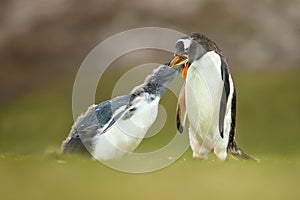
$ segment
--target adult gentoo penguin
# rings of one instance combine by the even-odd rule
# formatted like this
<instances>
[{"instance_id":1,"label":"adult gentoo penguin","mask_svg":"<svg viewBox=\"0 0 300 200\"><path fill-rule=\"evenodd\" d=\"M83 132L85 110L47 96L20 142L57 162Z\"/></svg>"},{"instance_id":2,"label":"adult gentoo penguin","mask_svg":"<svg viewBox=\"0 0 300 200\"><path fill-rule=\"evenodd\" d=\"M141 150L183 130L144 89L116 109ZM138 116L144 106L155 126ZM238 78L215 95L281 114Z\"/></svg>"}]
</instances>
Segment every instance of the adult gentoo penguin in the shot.
<instances>
[{"instance_id":1,"label":"adult gentoo penguin","mask_svg":"<svg viewBox=\"0 0 300 200\"><path fill-rule=\"evenodd\" d=\"M193 157L200 158L207 158L208 154L213 151L216 156L221 160L225 160L229 152L236 158L253 159L241 150L238 146L235 140L236 110L236 92L226 59L219 47L210 39L204 35L199 33L191 33L179 39L176 44L176 51L174 57L169 63L170 67L176 66L184 64L182 71L182 76L187 78L183 86L179 98L177 112L177 128L182 133L185 122L186 114L190 123L189 131L190 143L193 153Z\"/></svg>"},{"instance_id":2,"label":"adult gentoo penguin","mask_svg":"<svg viewBox=\"0 0 300 200\"><path fill-rule=\"evenodd\" d=\"M107 160L119 158L130 152L134 151L140 143L150 127L154 122L157 116L159 101L169 85L177 75L181 67L171 68L166 65L162 65L155 69L151 75L147 77L143 85L135 87L129 95L120 96L104 102L98 105L93 105L89 107L85 114L81 115L74 124L68 136L62 145L62 153L78 153L85 152L87 150L92 154L94 158L102 160Z\"/></svg>"}]
</instances>

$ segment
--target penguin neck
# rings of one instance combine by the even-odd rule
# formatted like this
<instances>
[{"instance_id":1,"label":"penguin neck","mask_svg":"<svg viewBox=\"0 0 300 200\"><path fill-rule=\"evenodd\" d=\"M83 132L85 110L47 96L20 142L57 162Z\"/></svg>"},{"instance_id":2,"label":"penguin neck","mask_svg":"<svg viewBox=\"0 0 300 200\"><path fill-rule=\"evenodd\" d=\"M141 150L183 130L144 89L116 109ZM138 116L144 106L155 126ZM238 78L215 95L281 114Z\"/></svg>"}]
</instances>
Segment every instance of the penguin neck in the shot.
<instances>
[{"instance_id":1,"label":"penguin neck","mask_svg":"<svg viewBox=\"0 0 300 200\"><path fill-rule=\"evenodd\" d=\"M200 59L196 60L192 63L190 67L194 68L199 72L201 72L203 70L207 70L208 66L209 68L213 67L215 69L209 69L212 70L217 70L217 74L218 74L220 78L222 78L221 67L221 58L219 54L214 51L209 51L203 55Z\"/></svg>"}]
</instances>

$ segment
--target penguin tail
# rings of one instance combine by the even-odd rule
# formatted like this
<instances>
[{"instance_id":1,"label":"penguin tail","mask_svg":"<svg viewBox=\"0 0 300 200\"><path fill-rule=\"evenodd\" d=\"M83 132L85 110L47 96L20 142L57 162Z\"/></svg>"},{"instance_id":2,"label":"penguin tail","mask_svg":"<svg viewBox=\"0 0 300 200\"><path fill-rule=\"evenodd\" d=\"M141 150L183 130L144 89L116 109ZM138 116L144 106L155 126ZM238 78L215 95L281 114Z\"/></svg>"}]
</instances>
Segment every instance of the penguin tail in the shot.
<instances>
[{"instance_id":1,"label":"penguin tail","mask_svg":"<svg viewBox=\"0 0 300 200\"><path fill-rule=\"evenodd\" d=\"M231 154L234 158L239 159L248 160L252 160L257 162L261 162L259 160L249 155L242 150L237 144L234 138L228 145L227 150L229 154Z\"/></svg>"},{"instance_id":2,"label":"penguin tail","mask_svg":"<svg viewBox=\"0 0 300 200\"><path fill-rule=\"evenodd\" d=\"M78 134L74 135L72 135L67 137L63 142L61 146L61 150L62 154L80 154L84 155L88 154L88 152L86 148L82 142Z\"/></svg>"}]
</instances>

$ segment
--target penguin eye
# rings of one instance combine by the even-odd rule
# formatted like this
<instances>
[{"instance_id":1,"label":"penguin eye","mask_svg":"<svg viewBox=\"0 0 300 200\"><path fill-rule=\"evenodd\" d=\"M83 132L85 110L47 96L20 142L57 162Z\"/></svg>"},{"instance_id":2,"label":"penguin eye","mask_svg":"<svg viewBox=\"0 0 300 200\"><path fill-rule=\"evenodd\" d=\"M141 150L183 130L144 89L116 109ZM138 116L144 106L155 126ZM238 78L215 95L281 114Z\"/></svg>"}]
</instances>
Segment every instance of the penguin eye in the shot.
<instances>
[{"instance_id":1,"label":"penguin eye","mask_svg":"<svg viewBox=\"0 0 300 200\"><path fill-rule=\"evenodd\" d=\"M184 45L183 48L184 52L187 52L190 47L190 45Z\"/></svg>"}]
</instances>

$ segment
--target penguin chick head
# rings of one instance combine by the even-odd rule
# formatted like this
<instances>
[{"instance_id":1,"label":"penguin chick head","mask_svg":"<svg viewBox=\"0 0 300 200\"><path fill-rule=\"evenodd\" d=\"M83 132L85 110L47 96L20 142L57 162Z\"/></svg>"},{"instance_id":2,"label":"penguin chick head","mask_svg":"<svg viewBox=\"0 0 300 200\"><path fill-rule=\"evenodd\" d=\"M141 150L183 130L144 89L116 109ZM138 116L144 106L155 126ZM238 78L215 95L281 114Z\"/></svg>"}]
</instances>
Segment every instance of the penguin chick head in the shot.
<instances>
[{"instance_id":1,"label":"penguin chick head","mask_svg":"<svg viewBox=\"0 0 300 200\"><path fill-rule=\"evenodd\" d=\"M171 68L167 65L162 65L155 69L154 69L153 73L149 76L147 78L145 82L146 82L146 90L149 90L150 93L153 93L159 96L161 96L165 91L171 82L174 80L181 68L181 66L175 66L172 68Z\"/></svg>"},{"instance_id":2,"label":"penguin chick head","mask_svg":"<svg viewBox=\"0 0 300 200\"><path fill-rule=\"evenodd\" d=\"M169 85L175 78L180 70L182 66L180 65L175 66L171 68L168 65L164 64L165 65L161 65L153 71L151 75L147 76L143 84L138 86L133 89L132 93L136 95L140 95L145 92L152 95L161 97L166 90Z\"/></svg>"}]
</instances>

